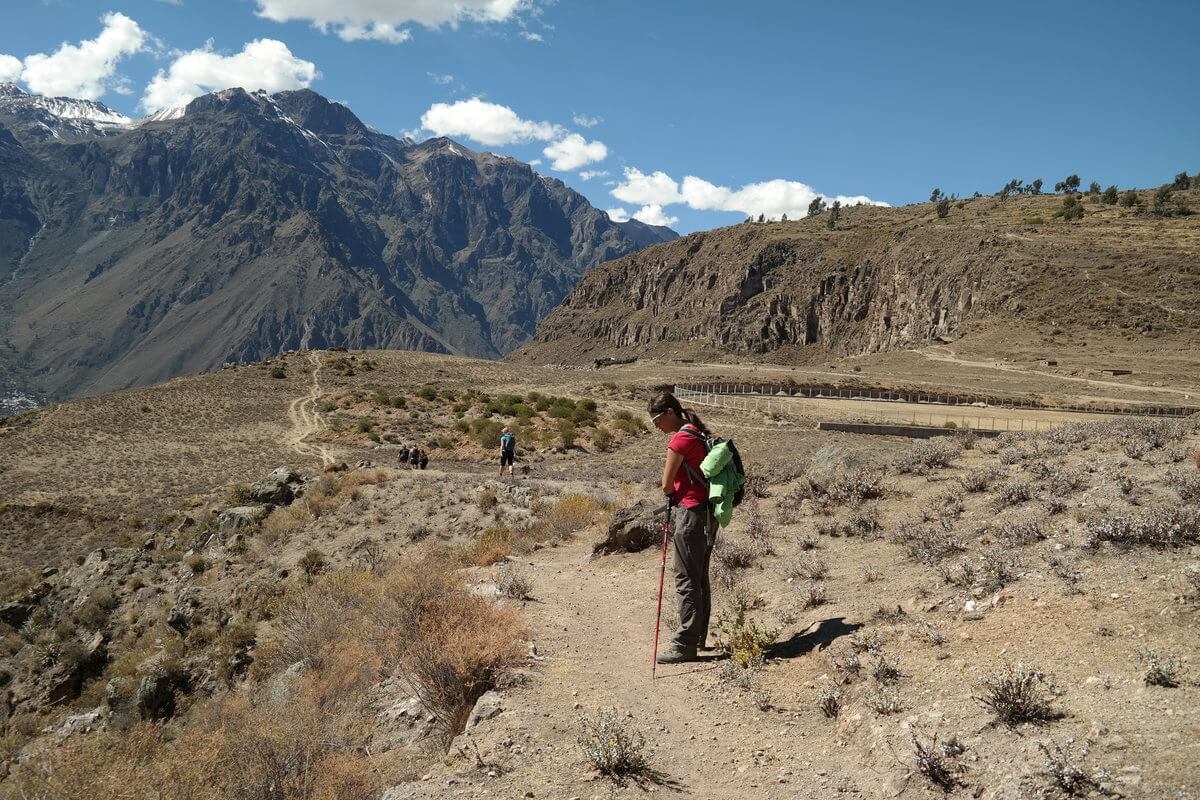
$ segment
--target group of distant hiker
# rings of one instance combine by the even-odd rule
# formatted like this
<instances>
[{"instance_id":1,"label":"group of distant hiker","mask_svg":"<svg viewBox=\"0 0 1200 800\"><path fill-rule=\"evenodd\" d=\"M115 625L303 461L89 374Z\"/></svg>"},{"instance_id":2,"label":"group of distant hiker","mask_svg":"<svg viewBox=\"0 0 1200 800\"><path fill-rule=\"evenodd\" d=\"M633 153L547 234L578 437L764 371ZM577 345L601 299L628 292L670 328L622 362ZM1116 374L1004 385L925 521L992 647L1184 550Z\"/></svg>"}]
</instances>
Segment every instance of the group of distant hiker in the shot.
<instances>
[{"instance_id":1,"label":"group of distant hiker","mask_svg":"<svg viewBox=\"0 0 1200 800\"><path fill-rule=\"evenodd\" d=\"M423 450L416 446L411 447L405 446L401 446L399 453L399 461L402 466L407 465L414 469L419 469L423 470L427 468L429 461L429 457L428 452Z\"/></svg>"}]
</instances>

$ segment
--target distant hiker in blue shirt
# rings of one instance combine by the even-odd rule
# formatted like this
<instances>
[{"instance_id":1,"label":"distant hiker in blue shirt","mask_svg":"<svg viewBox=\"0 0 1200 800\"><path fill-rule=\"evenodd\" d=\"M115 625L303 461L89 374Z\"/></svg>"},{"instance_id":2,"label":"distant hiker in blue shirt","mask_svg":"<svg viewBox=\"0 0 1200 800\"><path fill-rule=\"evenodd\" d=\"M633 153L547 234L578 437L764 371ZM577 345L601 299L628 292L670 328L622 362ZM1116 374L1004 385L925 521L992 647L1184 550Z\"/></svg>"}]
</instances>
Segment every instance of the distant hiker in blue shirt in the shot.
<instances>
[{"instance_id":1,"label":"distant hiker in blue shirt","mask_svg":"<svg viewBox=\"0 0 1200 800\"><path fill-rule=\"evenodd\" d=\"M504 427L501 432L500 441L501 448L500 455L500 468L499 473L502 477L507 466L510 476L513 474L515 455L516 440L515 435L508 427Z\"/></svg>"}]
</instances>

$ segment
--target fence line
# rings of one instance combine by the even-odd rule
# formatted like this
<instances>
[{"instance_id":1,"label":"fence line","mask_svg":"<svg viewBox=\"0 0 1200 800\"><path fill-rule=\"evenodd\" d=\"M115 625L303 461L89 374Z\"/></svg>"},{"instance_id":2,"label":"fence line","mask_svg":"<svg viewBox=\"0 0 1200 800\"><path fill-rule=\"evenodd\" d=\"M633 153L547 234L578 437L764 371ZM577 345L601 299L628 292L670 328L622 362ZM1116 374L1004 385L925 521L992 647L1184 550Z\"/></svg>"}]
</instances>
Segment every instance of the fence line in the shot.
<instances>
[{"instance_id":1,"label":"fence line","mask_svg":"<svg viewBox=\"0 0 1200 800\"><path fill-rule=\"evenodd\" d=\"M836 399L959 406L968 405L1016 410L1074 412L1079 413L1148 416L1186 417L1200 412L1200 407L1172 406L1126 406L1119 408L1099 408L1075 405L1052 405L1029 401L1019 401L979 394L963 394L914 390L910 391L864 388L843 388L815 385L716 382L703 384L680 384L675 391L690 391L705 395L748 397L796 397L816 399Z\"/></svg>"},{"instance_id":2,"label":"fence line","mask_svg":"<svg viewBox=\"0 0 1200 800\"><path fill-rule=\"evenodd\" d=\"M946 423L952 423L955 428L991 431L1037 432L1068 424L1069 421L1013 419L1005 416L992 414L953 414L945 412L916 412L891 415L875 412L857 414L853 417L858 421L930 427L949 427ZM698 390L677 386L674 392L679 399L690 404L757 413L767 415L774 413L784 414L789 412L787 402L795 399L792 395L782 397L756 393L730 394Z\"/></svg>"}]
</instances>

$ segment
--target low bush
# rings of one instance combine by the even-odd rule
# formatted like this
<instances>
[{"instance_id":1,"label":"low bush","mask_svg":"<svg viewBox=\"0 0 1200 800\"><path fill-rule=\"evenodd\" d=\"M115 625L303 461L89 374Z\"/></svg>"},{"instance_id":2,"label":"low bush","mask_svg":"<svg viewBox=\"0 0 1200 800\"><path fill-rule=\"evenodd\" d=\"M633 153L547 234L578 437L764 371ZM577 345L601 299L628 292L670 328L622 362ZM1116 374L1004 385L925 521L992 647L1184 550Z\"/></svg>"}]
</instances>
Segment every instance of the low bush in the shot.
<instances>
[{"instance_id":1,"label":"low bush","mask_svg":"<svg viewBox=\"0 0 1200 800\"><path fill-rule=\"evenodd\" d=\"M962 747L938 747L936 734L928 745L921 741L914 729L911 736L916 768L932 785L945 793L951 793L959 783L958 773L959 769L952 761L951 753L962 752Z\"/></svg>"},{"instance_id":2,"label":"low bush","mask_svg":"<svg viewBox=\"0 0 1200 800\"><path fill-rule=\"evenodd\" d=\"M1091 547L1108 542L1124 548L1143 547L1162 549L1185 546L1200 543L1200 507L1172 504L1132 511L1128 513L1108 515L1085 523L1085 544Z\"/></svg>"},{"instance_id":3,"label":"low bush","mask_svg":"<svg viewBox=\"0 0 1200 800\"><path fill-rule=\"evenodd\" d=\"M1060 718L1063 714L1054 707L1054 700L1060 692L1059 688L1041 671L1020 663L1008 665L982 679L979 685L981 693L976 699L991 710L999 721L1010 726L1026 722L1044 722Z\"/></svg>"},{"instance_id":4,"label":"low bush","mask_svg":"<svg viewBox=\"0 0 1200 800\"><path fill-rule=\"evenodd\" d=\"M765 629L748 619L749 601L744 597L740 596L735 598L730 609L717 621L716 628L721 649L728 654L731 660L742 668L749 668L763 662L768 649L777 640L779 629Z\"/></svg>"},{"instance_id":5,"label":"low bush","mask_svg":"<svg viewBox=\"0 0 1200 800\"><path fill-rule=\"evenodd\" d=\"M1167 473L1164 482L1178 494L1183 501L1193 503L1200 502L1200 471L1190 470L1185 471L1176 469Z\"/></svg>"},{"instance_id":6,"label":"low bush","mask_svg":"<svg viewBox=\"0 0 1200 800\"><path fill-rule=\"evenodd\" d=\"M834 719L839 716L842 706L842 692L836 683L830 682L818 690L816 697L816 706L827 719Z\"/></svg>"},{"instance_id":7,"label":"low bush","mask_svg":"<svg viewBox=\"0 0 1200 800\"><path fill-rule=\"evenodd\" d=\"M505 563L499 569L497 577L497 586L501 594L506 597L517 600L526 600L532 598L532 583L525 571L517 565L512 563Z\"/></svg>"},{"instance_id":8,"label":"low bush","mask_svg":"<svg viewBox=\"0 0 1200 800\"><path fill-rule=\"evenodd\" d=\"M585 762L602 775L617 781L638 777L650 771L650 751L645 738L640 731L619 714L615 708L600 710L594 717L582 716L577 720L578 731L577 742Z\"/></svg>"},{"instance_id":9,"label":"low bush","mask_svg":"<svg viewBox=\"0 0 1200 800\"><path fill-rule=\"evenodd\" d=\"M983 467L974 469L969 471L959 479L964 490L971 493L979 493L987 490L1000 473L994 468Z\"/></svg>"},{"instance_id":10,"label":"low bush","mask_svg":"<svg viewBox=\"0 0 1200 800\"><path fill-rule=\"evenodd\" d=\"M858 507L851 511L842 530L848 536L857 536L867 538L875 538L879 533L882 527L878 506L872 504Z\"/></svg>"},{"instance_id":11,"label":"low bush","mask_svg":"<svg viewBox=\"0 0 1200 800\"><path fill-rule=\"evenodd\" d=\"M806 584L803 600L804 608L814 608L823 605L828 602L826 584L823 582L811 581Z\"/></svg>"},{"instance_id":12,"label":"low bush","mask_svg":"<svg viewBox=\"0 0 1200 800\"><path fill-rule=\"evenodd\" d=\"M750 544L727 536L720 536L717 540L712 556L715 561L719 572L726 573L746 569L754 565L758 556L756 549Z\"/></svg>"},{"instance_id":13,"label":"low bush","mask_svg":"<svg viewBox=\"0 0 1200 800\"><path fill-rule=\"evenodd\" d=\"M939 437L916 443L894 460L893 465L898 472L906 474L926 475L938 469L949 466L962 452L963 444L952 437Z\"/></svg>"},{"instance_id":14,"label":"low bush","mask_svg":"<svg viewBox=\"0 0 1200 800\"><path fill-rule=\"evenodd\" d=\"M1001 486L994 499L994 503L997 508L1003 508L1013 506L1030 500L1034 496L1033 485L1029 480L1018 479L1009 482Z\"/></svg>"},{"instance_id":15,"label":"low bush","mask_svg":"<svg viewBox=\"0 0 1200 800\"><path fill-rule=\"evenodd\" d=\"M827 563L817 555L810 553L801 553L794 558L787 567L786 576L793 580L807 579L812 580L822 580L828 576L829 570Z\"/></svg>"},{"instance_id":16,"label":"low bush","mask_svg":"<svg viewBox=\"0 0 1200 800\"><path fill-rule=\"evenodd\" d=\"M1144 666L1143 681L1146 685L1165 687L1177 687L1180 682L1183 669L1183 663L1178 657L1170 653L1164 654L1148 649L1138 651L1138 658Z\"/></svg>"},{"instance_id":17,"label":"low bush","mask_svg":"<svg viewBox=\"0 0 1200 800\"><path fill-rule=\"evenodd\" d=\"M1028 545L1046 538L1045 521L1043 517L1035 513L1014 517L1009 517L996 521L996 534L999 540L1010 546Z\"/></svg>"},{"instance_id":18,"label":"low bush","mask_svg":"<svg viewBox=\"0 0 1200 800\"><path fill-rule=\"evenodd\" d=\"M890 538L895 543L903 546L910 558L921 563L932 565L953 554L965 550L965 544L954 534L952 525L948 519L942 518L937 521L929 523L913 521L904 521L897 525Z\"/></svg>"},{"instance_id":19,"label":"low bush","mask_svg":"<svg viewBox=\"0 0 1200 800\"><path fill-rule=\"evenodd\" d=\"M1072 741L1068 740L1063 746L1052 741L1050 748L1040 741L1035 741L1036 746L1043 756L1043 769L1055 787L1069 797L1087 796L1092 790L1099 789L1099 782L1078 765L1072 749Z\"/></svg>"},{"instance_id":20,"label":"low bush","mask_svg":"<svg viewBox=\"0 0 1200 800\"><path fill-rule=\"evenodd\" d=\"M552 539L562 539L591 525L598 519L605 507L593 496L582 494L568 494L561 496L554 502L545 518L545 524Z\"/></svg>"}]
</instances>

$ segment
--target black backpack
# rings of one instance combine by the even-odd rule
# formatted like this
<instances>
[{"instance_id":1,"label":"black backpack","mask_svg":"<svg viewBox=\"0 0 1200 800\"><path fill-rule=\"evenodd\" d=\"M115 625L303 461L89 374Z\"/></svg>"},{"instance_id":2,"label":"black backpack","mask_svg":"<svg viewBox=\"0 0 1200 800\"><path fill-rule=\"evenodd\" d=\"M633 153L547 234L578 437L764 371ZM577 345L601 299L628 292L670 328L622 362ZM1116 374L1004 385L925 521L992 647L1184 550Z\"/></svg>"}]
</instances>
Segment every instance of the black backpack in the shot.
<instances>
[{"instance_id":1,"label":"black backpack","mask_svg":"<svg viewBox=\"0 0 1200 800\"><path fill-rule=\"evenodd\" d=\"M726 469L732 467L742 478L741 485L733 497L732 504L735 509L743 501L747 477L742 460L735 444L732 439L727 439L713 435L706 435L689 423L679 430L700 441L708 452L721 443L725 443L732 452L732 457ZM695 482L707 487L710 481L684 460L683 464L690 478Z\"/></svg>"}]
</instances>

